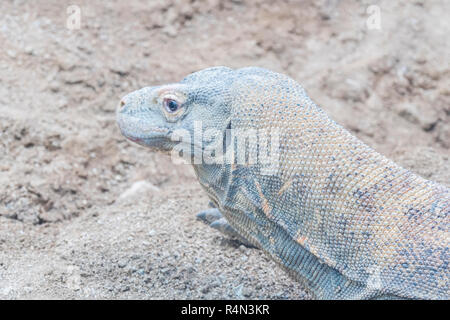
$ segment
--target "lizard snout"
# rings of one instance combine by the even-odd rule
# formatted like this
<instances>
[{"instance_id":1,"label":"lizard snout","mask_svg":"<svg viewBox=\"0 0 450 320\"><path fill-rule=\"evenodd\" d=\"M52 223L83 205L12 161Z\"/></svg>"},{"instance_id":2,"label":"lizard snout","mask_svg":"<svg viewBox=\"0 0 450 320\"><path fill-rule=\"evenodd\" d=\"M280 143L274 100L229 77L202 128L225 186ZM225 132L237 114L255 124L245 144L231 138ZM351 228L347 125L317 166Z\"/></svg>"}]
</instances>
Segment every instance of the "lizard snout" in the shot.
<instances>
[{"instance_id":1,"label":"lizard snout","mask_svg":"<svg viewBox=\"0 0 450 320\"><path fill-rule=\"evenodd\" d=\"M133 108L133 106L136 106L136 100L135 95L136 97L136 91L134 92L132 92L125 95L121 98L118 107L118 111L120 112L125 111L125 109Z\"/></svg>"}]
</instances>

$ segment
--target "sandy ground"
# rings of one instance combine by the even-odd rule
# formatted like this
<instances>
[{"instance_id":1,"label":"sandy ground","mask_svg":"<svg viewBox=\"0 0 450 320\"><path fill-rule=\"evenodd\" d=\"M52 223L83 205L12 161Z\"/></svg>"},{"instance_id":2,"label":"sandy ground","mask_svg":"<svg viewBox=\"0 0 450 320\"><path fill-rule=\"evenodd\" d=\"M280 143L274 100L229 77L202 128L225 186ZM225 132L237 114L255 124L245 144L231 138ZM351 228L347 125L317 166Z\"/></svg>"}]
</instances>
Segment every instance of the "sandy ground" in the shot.
<instances>
[{"instance_id":1,"label":"sandy ground","mask_svg":"<svg viewBox=\"0 0 450 320\"><path fill-rule=\"evenodd\" d=\"M312 1L151 1L137 0L119 1L1 0L0 9L0 298L123 298L154 299L169 298L218 299L222 298L303 299L309 297L300 286L258 250L240 246L195 219L195 213L207 207L208 199L196 181L191 168L186 165L173 166L168 157L151 153L126 141L120 134L115 123L115 110L121 96L140 87L175 81L196 70L215 65L238 67L254 65L286 73L302 83L311 97L336 120L374 148L424 177L450 185L450 48L449 1ZM77 4L81 9L81 29L69 30L66 26L68 4ZM367 7L374 4L381 9L381 30L367 28Z\"/></svg>"}]
</instances>

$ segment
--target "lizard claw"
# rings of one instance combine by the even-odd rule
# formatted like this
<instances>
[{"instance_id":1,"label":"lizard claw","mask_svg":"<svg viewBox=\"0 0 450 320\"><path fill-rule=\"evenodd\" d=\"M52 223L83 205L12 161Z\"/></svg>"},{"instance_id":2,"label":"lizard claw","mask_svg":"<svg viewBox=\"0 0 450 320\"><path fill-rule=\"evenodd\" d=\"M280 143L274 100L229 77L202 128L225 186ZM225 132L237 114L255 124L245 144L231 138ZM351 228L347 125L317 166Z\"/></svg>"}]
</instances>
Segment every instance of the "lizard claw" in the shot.
<instances>
[{"instance_id":1,"label":"lizard claw","mask_svg":"<svg viewBox=\"0 0 450 320\"><path fill-rule=\"evenodd\" d=\"M215 208L212 208L204 210L197 214L197 218L205 223L210 225L212 223L219 219L223 218L223 217L219 210Z\"/></svg>"},{"instance_id":2,"label":"lizard claw","mask_svg":"<svg viewBox=\"0 0 450 320\"><path fill-rule=\"evenodd\" d=\"M257 248L253 245L243 237L230 225L217 208L211 208L202 211L197 214L197 218L211 227L219 231L223 234L229 237L233 238L237 240L246 247Z\"/></svg>"},{"instance_id":3,"label":"lizard claw","mask_svg":"<svg viewBox=\"0 0 450 320\"><path fill-rule=\"evenodd\" d=\"M222 217L221 219L216 220L210 224L210 228L211 227L231 237L236 237L237 233L226 220L226 219Z\"/></svg>"}]
</instances>

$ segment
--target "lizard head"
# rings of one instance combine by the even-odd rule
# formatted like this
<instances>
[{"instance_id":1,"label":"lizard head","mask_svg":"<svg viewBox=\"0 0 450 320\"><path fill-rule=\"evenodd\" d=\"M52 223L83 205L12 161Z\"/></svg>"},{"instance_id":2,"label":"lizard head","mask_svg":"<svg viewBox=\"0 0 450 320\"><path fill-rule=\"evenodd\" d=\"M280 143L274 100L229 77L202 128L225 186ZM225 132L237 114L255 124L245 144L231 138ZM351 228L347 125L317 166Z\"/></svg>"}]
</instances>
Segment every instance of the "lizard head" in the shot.
<instances>
[{"instance_id":1,"label":"lizard head","mask_svg":"<svg viewBox=\"0 0 450 320\"><path fill-rule=\"evenodd\" d=\"M297 99L295 92L304 97L302 88L291 79L285 76L262 68L250 67L235 69L224 67L212 67L188 75L178 83L142 88L123 97L117 112L117 121L122 134L132 141L160 152L169 153L178 145L182 146L183 158L189 163L195 162L193 156L202 155L205 161L205 155L210 159L218 154L224 154L231 140L227 139L227 129L241 129L267 127L263 121L255 121L262 116L267 117L269 113L263 109L271 109L276 121L280 110L271 106L280 105L280 101L286 101L288 92L290 98ZM243 117L254 117L247 121L240 121ZM294 92L294 86L298 86Z\"/></svg>"},{"instance_id":2,"label":"lizard head","mask_svg":"<svg viewBox=\"0 0 450 320\"><path fill-rule=\"evenodd\" d=\"M122 98L117 111L117 121L122 134L132 141L158 151L169 152L179 143L179 139L174 137L174 133L182 131L193 134L195 122L201 121L203 127L202 130L209 128L225 130L230 116L230 100L232 96L230 92L230 84L234 70L224 67L214 67L199 71L189 75L179 82L160 86L146 87L131 93Z\"/></svg>"}]
</instances>

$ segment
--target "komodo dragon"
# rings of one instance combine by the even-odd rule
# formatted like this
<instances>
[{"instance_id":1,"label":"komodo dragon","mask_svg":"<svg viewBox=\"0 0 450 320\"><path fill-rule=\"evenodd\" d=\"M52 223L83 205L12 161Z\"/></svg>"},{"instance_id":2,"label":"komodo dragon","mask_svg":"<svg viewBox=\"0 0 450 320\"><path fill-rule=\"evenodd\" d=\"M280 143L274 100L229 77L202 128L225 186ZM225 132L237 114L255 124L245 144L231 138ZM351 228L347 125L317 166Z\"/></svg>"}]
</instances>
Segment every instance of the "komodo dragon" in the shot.
<instances>
[{"instance_id":1,"label":"komodo dragon","mask_svg":"<svg viewBox=\"0 0 450 320\"><path fill-rule=\"evenodd\" d=\"M289 77L260 68L251 67L234 70L226 67L213 67L190 74L179 83L143 88L127 95L122 99L117 114L118 124L124 136L137 143L157 151L169 153L175 152L194 160L193 166L200 183L216 207L208 214L223 221L222 214L233 230L251 244L261 249L305 286L316 298L323 299L449 299L449 234L450 189L421 177L399 166L370 148L328 117L325 112L312 101L301 86ZM244 157L236 158L236 154L245 147ZM237 143L242 132L248 136ZM259 161L259 156L265 160L270 155L270 161ZM219 132L219 138L210 132Z\"/></svg>"}]
</instances>

